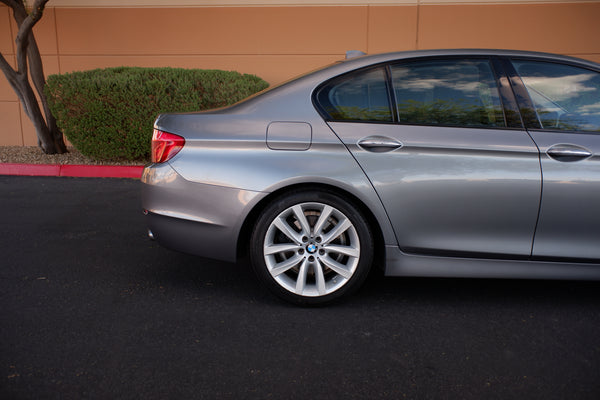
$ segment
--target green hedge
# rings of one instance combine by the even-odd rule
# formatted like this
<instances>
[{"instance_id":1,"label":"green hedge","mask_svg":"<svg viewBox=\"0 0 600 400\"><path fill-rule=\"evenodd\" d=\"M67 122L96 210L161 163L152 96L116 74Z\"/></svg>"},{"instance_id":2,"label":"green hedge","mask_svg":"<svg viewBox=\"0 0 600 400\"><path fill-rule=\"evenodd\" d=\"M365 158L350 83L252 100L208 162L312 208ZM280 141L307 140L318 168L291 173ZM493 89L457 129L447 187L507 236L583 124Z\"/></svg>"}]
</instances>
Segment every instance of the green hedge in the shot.
<instances>
[{"instance_id":1,"label":"green hedge","mask_svg":"<svg viewBox=\"0 0 600 400\"><path fill-rule=\"evenodd\" d=\"M227 71L167 68L118 67L48 76L45 90L51 110L66 137L81 153L95 159L116 161L120 160L149 161L153 122L159 113L198 111L230 105L269 86L266 82L256 76Z\"/></svg>"}]
</instances>

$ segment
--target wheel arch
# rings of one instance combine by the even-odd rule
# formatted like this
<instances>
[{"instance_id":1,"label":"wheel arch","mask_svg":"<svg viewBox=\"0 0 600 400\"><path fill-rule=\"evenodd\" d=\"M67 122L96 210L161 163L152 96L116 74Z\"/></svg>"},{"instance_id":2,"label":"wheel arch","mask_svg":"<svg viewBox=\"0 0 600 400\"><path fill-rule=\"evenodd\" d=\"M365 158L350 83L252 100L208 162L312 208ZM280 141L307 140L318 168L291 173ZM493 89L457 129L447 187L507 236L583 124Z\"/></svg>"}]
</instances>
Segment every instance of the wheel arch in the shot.
<instances>
[{"instance_id":1,"label":"wheel arch","mask_svg":"<svg viewBox=\"0 0 600 400\"><path fill-rule=\"evenodd\" d=\"M237 260L248 258L248 246L253 228L261 212L270 203L279 197L292 192L309 191L319 190L331 193L342 197L356 207L362 214L365 218L373 235L374 245L374 254L373 265L379 267L383 268L385 263L385 243L382 229L375 216L366 204L353 194L348 191L335 186L323 183L314 183L301 183L295 184L281 188L271 193L257 203L248 214L243 223L238 236L236 253L237 252Z\"/></svg>"}]
</instances>

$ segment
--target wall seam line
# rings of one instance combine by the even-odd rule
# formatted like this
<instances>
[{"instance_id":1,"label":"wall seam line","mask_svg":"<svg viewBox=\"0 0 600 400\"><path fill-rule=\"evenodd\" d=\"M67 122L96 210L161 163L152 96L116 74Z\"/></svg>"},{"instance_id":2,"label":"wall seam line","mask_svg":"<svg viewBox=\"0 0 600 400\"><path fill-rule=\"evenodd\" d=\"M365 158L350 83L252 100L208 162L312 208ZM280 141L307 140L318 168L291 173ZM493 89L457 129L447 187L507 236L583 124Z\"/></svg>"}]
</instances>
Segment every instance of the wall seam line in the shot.
<instances>
[{"instance_id":1,"label":"wall seam line","mask_svg":"<svg viewBox=\"0 0 600 400\"><path fill-rule=\"evenodd\" d=\"M415 50L419 50L419 37L420 31L419 33L420 25L420 12L421 0L417 0L417 4L416 21L416 29L415 46Z\"/></svg>"},{"instance_id":2,"label":"wall seam line","mask_svg":"<svg viewBox=\"0 0 600 400\"><path fill-rule=\"evenodd\" d=\"M367 9L366 20L367 18L366 25L366 50L366 54L370 54L370 19L371 5L367 5Z\"/></svg>"},{"instance_id":3,"label":"wall seam line","mask_svg":"<svg viewBox=\"0 0 600 400\"><path fill-rule=\"evenodd\" d=\"M56 49L57 54L58 72L60 74L62 74L61 55L60 47L59 43L58 34L57 13L58 11L55 7L54 10L54 29L55 33Z\"/></svg>"}]
</instances>

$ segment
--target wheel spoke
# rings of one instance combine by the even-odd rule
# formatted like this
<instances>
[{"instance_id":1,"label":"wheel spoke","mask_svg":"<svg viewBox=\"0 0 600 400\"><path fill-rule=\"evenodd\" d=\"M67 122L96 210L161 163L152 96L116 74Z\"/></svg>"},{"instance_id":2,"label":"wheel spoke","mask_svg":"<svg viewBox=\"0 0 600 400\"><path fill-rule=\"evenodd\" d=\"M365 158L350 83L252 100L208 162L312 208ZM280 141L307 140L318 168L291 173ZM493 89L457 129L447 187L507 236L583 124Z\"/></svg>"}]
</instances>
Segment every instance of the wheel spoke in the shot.
<instances>
[{"instance_id":1,"label":"wheel spoke","mask_svg":"<svg viewBox=\"0 0 600 400\"><path fill-rule=\"evenodd\" d=\"M299 205L295 205L292 209L297 220L300 225L302 230L301 234L306 236L310 235L311 231L310 227L303 210L301 206Z\"/></svg>"},{"instance_id":2,"label":"wheel spoke","mask_svg":"<svg viewBox=\"0 0 600 400\"><path fill-rule=\"evenodd\" d=\"M297 245L301 245L302 241L301 235L291 228L287 222L281 217L277 217L273 222L274 225L286 236L291 240L295 242Z\"/></svg>"},{"instance_id":3,"label":"wheel spoke","mask_svg":"<svg viewBox=\"0 0 600 400\"><path fill-rule=\"evenodd\" d=\"M360 256L360 250L357 248L349 246L333 245L329 245L325 247L327 251L349 256L349 257L353 257L355 258Z\"/></svg>"},{"instance_id":4,"label":"wheel spoke","mask_svg":"<svg viewBox=\"0 0 600 400\"><path fill-rule=\"evenodd\" d=\"M326 286L325 279L322 267L320 263L316 261L313 265L316 280L317 288L319 295L325 295L326 293Z\"/></svg>"},{"instance_id":5,"label":"wheel spoke","mask_svg":"<svg viewBox=\"0 0 600 400\"><path fill-rule=\"evenodd\" d=\"M291 251L296 251L301 247L294 243L285 243L283 244L273 244L265 246L264 250L264 254L266 255L270 255L279 253L283 253Z\"/></svg>"},{"instance_id":6,"label":"wheel spoke","mask_svg":"<svg viewBox=\"0 0 600 400\"><path fill-rule=\"evenodd\" d=\"M302 256L295 254L295 255L286 260L279 263L270 269L270 272L273 277L276 277L292 268L298 264L302 258Z\"/></svg>"},{"instance_id":7,"label":"wheel spoke","mask_svg":"<svg viewBox=\"0 0 600 400\"><path fill-rule=\"evenodd\" d=\"M321 235L321 231L325 225L331 214L333 210L332 206L324 205L318 220L314 227L314 234L317 235Z\"/></svg>"},{"instance_id":8,"label":"wheel spoke","mask_svg":"<svg viewBox=\"0 0 600 400\"><path fill-rule=\"evenodd\" d=\"M301 266L298 274L298 278L297 278L295 290L297 294L302 294L306 285L306 282L308 270L308 263L309 265L308 259L305 258Z\"/></svg>"},{"instance_id":9,"label":"wheel spoke","mask_svg":"<svg viewBox=\"0 0 600 400\"><path fill-rule=\"evenodd\" d=\"M322 241L325 246L337 238L353 225L351 223L347 218L342 219L344 220L339 221L337 225L330 231L322 237Z\"/></svg>"},{"instance_id":10,"label":"wheel spoke","mask_svg":"<svg viewBox=\"0 0 600 400\"><path fill-rule=\"evenodd\" d=\"M332 259L327 257L319 258L321 259L319 260L329 268L346 279L348 279L352 276L352 272L347 270L345 266L344 265L337 262Z\"/></svg>"}]
</instances>

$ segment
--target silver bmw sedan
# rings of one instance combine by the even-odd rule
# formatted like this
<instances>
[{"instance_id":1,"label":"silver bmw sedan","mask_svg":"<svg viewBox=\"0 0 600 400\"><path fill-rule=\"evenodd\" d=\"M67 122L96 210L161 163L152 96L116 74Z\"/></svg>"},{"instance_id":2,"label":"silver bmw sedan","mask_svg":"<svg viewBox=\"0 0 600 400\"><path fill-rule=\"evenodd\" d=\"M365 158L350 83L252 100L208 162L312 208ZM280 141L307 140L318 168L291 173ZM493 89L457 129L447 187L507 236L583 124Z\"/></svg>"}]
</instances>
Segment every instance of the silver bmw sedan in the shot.
<instances>
[{"instance_id":1,"label":"silver bmw sedan","mask_svg":"<svg viewBox=\"0 0 600 400\"><path fill-rule=\"evenodd\" d=\"M152 142L153 163L144 169L142 198L151 236L170 249L227 261L249 260L259 280L276 295L299 305L323 304L351 294L361 286L374 264L391 276L575 279L600 279L600 65L588 61L544 53L492 50L447 50L392 53L351 58L268 90L232 106L206 112L160 115L156 121Z\"/></svg>"}]
</instances>

